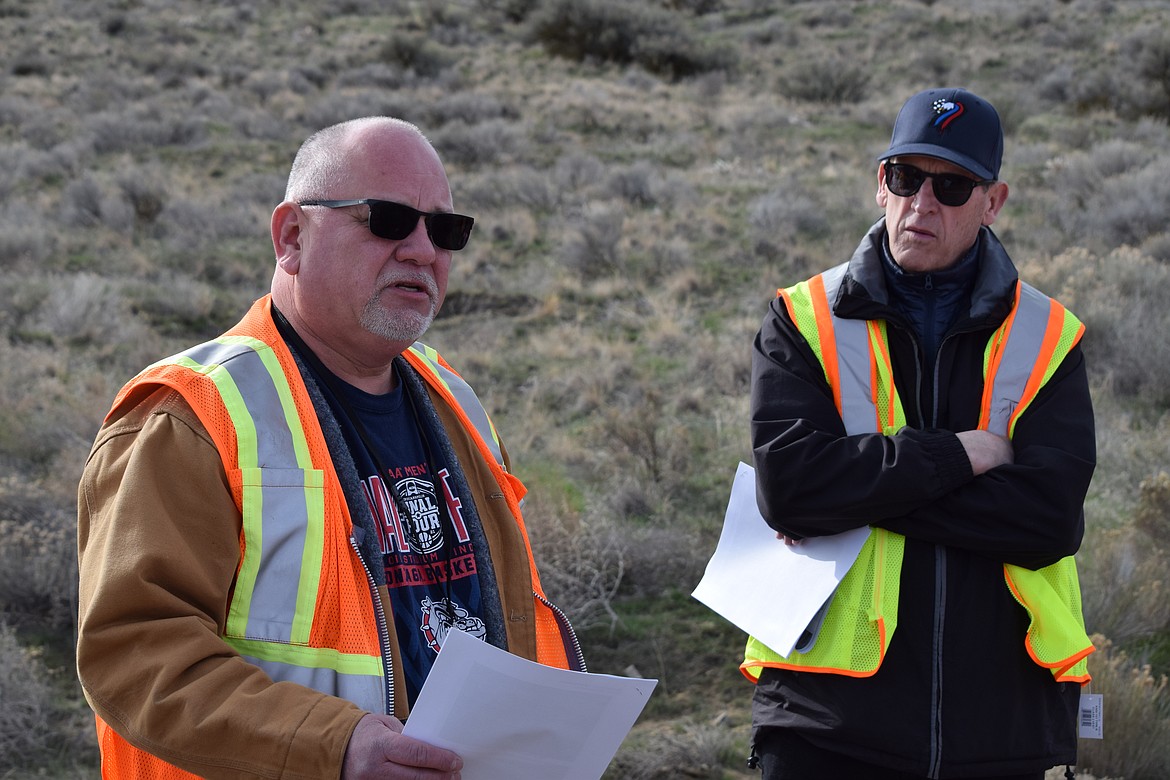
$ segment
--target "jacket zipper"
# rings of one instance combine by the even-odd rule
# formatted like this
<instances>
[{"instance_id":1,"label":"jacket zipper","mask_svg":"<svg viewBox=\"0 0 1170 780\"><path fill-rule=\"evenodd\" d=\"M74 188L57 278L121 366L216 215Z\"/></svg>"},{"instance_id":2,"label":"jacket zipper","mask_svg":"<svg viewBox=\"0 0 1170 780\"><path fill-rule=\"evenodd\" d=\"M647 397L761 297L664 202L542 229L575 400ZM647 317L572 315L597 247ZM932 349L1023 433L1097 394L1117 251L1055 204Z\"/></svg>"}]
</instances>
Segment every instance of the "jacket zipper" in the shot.
<instances>
[{"instance_id":1,"label":"jacket zipper","mask_svg":"<svg viewBox=\"0 0 1170 780\"><path fill-rule=\"evenodd\" d=\"M931 759L928 777L937 779L941 768L943 731L942 720L942 696L943 676L942 649L944 632L946 592L946 549L941 545L935 545L935 574L936 578L932 657L931 728Z\"/></svg>"},{"instance_id":2,"label":"jacket zipper","mask_svg":"<svg viewBox=\"0 0 1170 780\"><path fill-rule=\"evenodd\" d=\"M942 545L934 544L935 579L931 659L931 695L929 715L930 731L930 754L927 778L938 778L942 760L942 717L941 694L943 682L942 647L943 643L946 593L946 551ZM948 337L944 337L936 352L930 379L932 386L931 412L928 418L924 413L921 392L922 384L925 380L922 349L912 329L905 329L914 346L916 375L915 398L919 418L926 427L934 427L938 425L939 358Z\"/></svg>"},{"instance_id":3,"label":"jacket zipper","mask_svg":"<svg viewBox=\"0 0 1170 780\"><path fill-rule=\"evenodd\" d=\"M586 664L581 646L575 631L564 612L542 595L533 591L533 595L545 606L552 611L560 626L562 637L567 639L577 662L576 671L587 672Z\"/></svg>"},{"instance_id":4,"label":"jacket zipper","mask_svg":"<svg viewBox=\"0 0 1170 780\"><path fill-rule=\"evenodd\" d=\"M943 644L945 629L947 586L947 553L944 545L935 544L935 600L933 626L931 716L931 758L928 777L937 779L941 773L943 729L942 696L943 678ZM941 357L946 341L954 334L947 334L940 343L934 357L932 375L932 406L930 418L930 427L938 427L939 421L940 371Z\"/></svg>"},{"instance_id":5,"label":"jacket zipper","mask_svg":"<svg viewBox=\"0 0 1170 780\"><path fill-rule=\"evenodd\" d=\"M384 673L386 714L393 717L395 709L395 700L393 674L393 663L391 655L391 647L387 621L383 604L377 589L377 585L359 549L357 541L351 533L349 538L350 544L365 573L373 604L379 636Z\"/></svg>"}]
</instances>

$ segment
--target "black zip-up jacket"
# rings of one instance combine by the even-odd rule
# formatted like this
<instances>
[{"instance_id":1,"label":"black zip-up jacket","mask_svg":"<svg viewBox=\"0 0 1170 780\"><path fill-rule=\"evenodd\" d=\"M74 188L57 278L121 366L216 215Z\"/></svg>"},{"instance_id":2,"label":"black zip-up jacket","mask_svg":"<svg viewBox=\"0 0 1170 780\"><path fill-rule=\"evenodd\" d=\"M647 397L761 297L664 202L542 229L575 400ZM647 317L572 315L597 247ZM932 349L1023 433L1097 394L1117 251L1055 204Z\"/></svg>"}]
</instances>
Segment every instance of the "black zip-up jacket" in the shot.
<instances>
[{"instance_id":1,"label":"black zip-up jacket","mask_svg":"<svg viewBox=\"0 0 1170 780\"><path fill-rule=\"evenodd\" d=\"M1013 438L1014 462L976 477L956 433L976 428L983 386L982 363L987 339L1010 311L1018 272L991 229L982 228L971 298L941 340L935 360L925 357L908 321L891 302L882 263L885 223L877 222L852 256L839 296L830 299L835 313L844 318L886 319L894 377L905 409L908 426L894 435L847 435L816 357L792 323L780 298L773 301L754 344L751 421L759 507L770 526L795 538L832 534L869 523L906 535L898 623L882 667L870 678L764 669L752 706L754 726L791 728L822 747L873 763L935 779L1022 773L1075 762L1079 685L1058 683L1029 657L1024 645L1028 617L1004 583L1003 562L1037 569L1077 552L1083 533L1083 503L1096 462L1093 417L1082 351L1075 347L1018 421Z\"/></svg>"}]
</instances>

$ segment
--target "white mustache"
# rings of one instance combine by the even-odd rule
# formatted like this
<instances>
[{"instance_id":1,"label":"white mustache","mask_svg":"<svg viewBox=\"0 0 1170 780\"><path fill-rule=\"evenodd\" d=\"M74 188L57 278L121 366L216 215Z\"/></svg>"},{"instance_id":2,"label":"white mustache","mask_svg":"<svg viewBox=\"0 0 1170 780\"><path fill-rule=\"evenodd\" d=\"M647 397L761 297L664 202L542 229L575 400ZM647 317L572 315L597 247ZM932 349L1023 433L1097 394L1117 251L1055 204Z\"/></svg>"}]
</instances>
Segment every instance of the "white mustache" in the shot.
<instances>
[{"instance_id":1,"label":"white mustache","mask_svg":"<svg viewBox=\"0 0 1170 780\"><path fill-rule=\"evenodd\" d=\"M437 284L431 276L419 273L413 274L395 274L382 277L378 279L378 289L382 290L391 287L406 285L418 287L426 292L432 299L437 298L438 294Z\"/></svg>"}]
</instances>

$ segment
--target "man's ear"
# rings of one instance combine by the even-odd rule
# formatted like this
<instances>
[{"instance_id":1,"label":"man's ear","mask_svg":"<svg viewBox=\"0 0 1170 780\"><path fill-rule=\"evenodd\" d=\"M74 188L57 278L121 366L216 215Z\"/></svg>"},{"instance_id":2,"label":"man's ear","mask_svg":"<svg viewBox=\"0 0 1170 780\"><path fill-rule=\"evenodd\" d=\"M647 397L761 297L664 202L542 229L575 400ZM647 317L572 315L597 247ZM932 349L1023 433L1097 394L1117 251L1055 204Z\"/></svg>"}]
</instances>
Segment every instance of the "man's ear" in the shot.
<instances>
[{"instance_id":1,"label":"man's ear","mask_svg":"<svg viewBox=\"0 0 1170 780\"><path fill-rule=\"evenodd\" d=\"M888 193L885 186L884 175L885 160L879 164L877 175L878 186L875 198L877 204L880 208L885 209L888 201Z\"/></svg>"},{"instance_id":2,"label":"man's ear","mask_svg":"<svg viewBox=\"0 0 1170 780\"><path fill-rule=\"evenodd\" d=\"M982 219L982 224L985 226L991 226L1006 202L1009 192L1009 188L1006 182L997 181L989 185L988 196L988 204Z\"/></svg>"},{"instance_id":3,"label":"man's ear","mask_svg":"<svg viewBox=\"0 0 1170 780\"><path fill-rule=\"evenodd\" d=\"M295 275L299 269L304 212L294 203L286 201L277 206L272 215L270 228L276 261L279 268L289 275Z\"/></svg>"}]
</instances>

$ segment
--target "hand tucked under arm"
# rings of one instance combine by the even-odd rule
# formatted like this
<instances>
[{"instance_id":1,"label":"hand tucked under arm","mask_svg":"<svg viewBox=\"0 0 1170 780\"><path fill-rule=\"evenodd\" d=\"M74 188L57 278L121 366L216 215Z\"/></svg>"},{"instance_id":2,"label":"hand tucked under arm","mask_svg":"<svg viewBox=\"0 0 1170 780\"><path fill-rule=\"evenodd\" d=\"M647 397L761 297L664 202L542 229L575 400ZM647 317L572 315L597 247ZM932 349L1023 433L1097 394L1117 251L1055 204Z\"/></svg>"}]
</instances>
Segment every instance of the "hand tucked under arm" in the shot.
<instances>
[{"instance_id":1,"label":"hand tucked under arm","mask_svg":"<svg viewBox=\"0 0 1170 780\"><path fill-rule=\"evenodd\" d=\"M781 541L787 546L791 547L799 545L802 539L790 536L780 532L776 532L776 538Z\"/></svg>"},{"instance_id":2,"label":"hand tucked under arm","mask_svg":"<svg viewBox=\"0 0 1170 780\"><path fill-rule=\"evenodd\" d=\"M1002 465L1014 463L1014 452L1010 441L1005 437L983 430L971 430L956 433L970 460L973 473L978 476L993 468Z\"/></svg>"}]
</instances>

